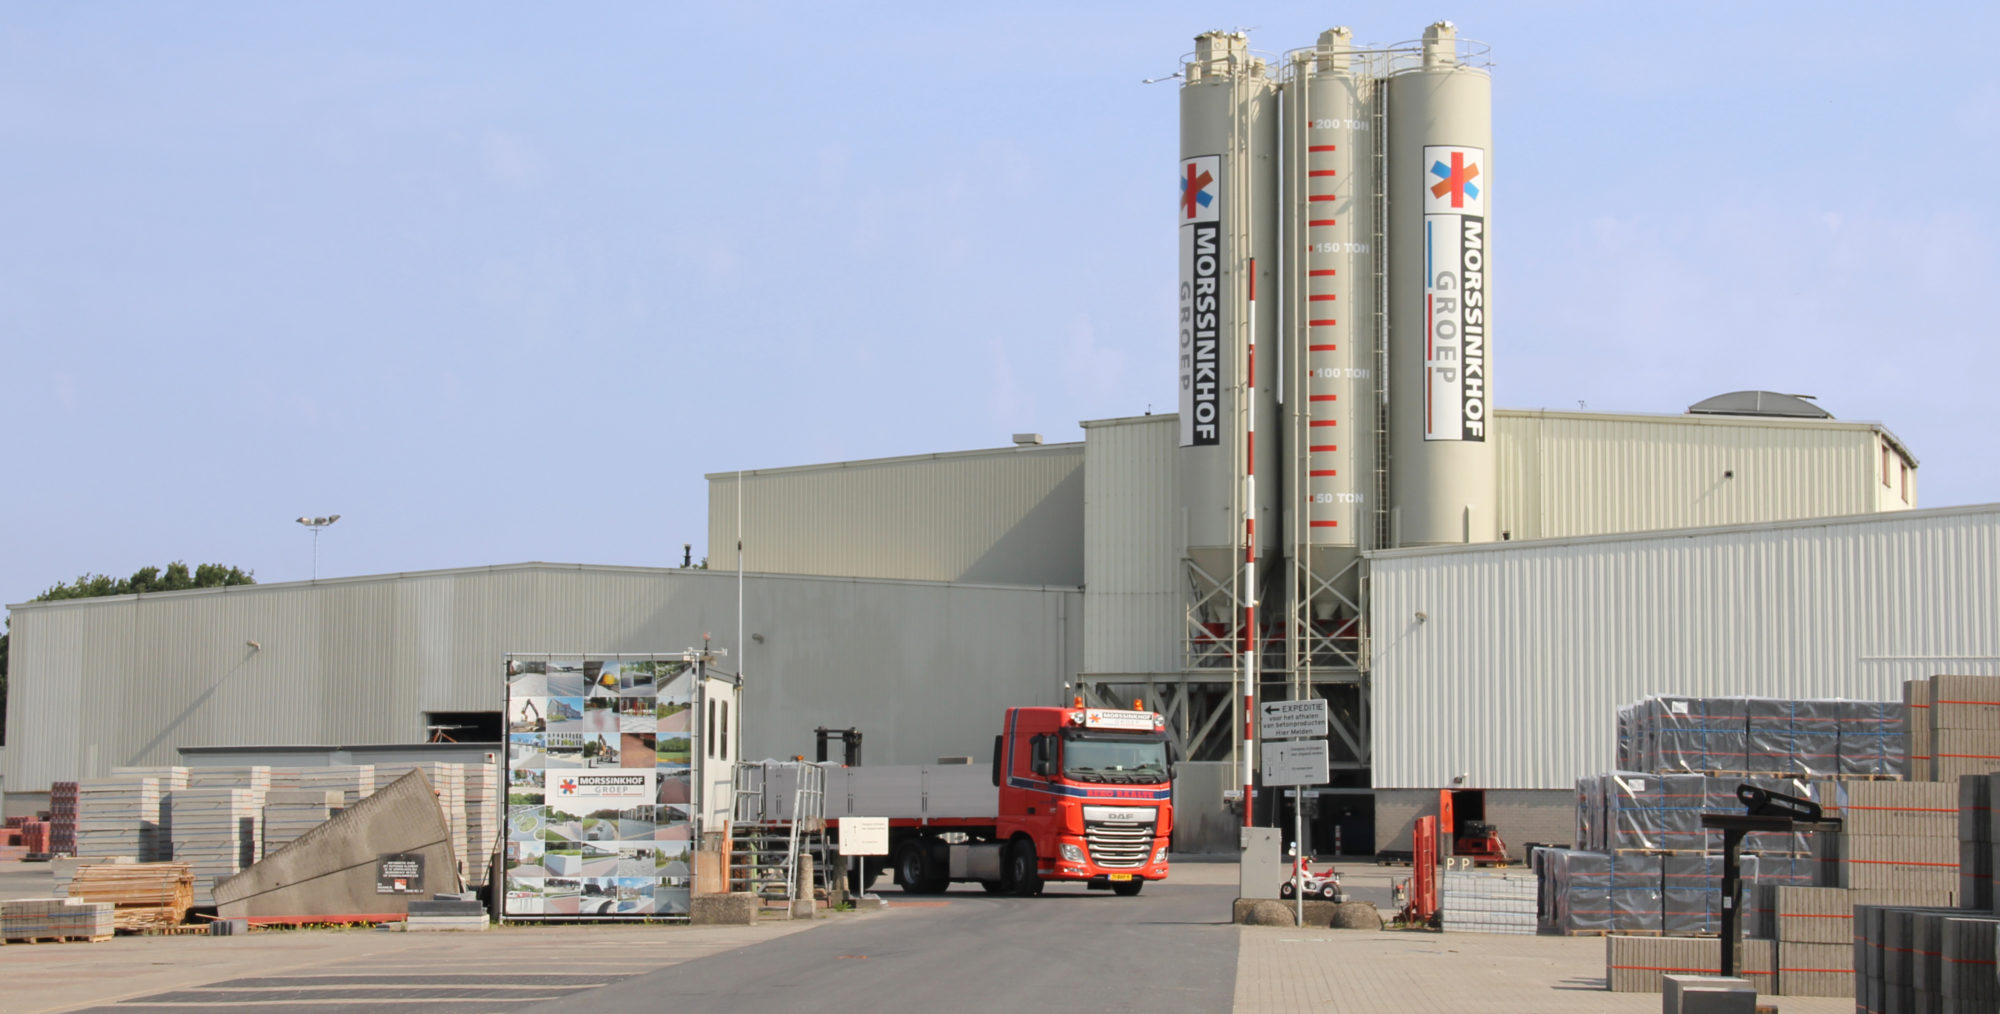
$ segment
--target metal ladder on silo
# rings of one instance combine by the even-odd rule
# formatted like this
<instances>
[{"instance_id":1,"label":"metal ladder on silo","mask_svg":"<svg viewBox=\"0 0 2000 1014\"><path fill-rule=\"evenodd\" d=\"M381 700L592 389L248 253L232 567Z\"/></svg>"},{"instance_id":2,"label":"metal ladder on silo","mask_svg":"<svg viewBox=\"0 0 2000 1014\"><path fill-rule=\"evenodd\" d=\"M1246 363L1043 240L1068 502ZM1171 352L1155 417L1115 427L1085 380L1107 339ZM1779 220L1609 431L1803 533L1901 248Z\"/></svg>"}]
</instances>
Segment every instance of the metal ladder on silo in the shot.
<instances>
[{"instance_id":1,"label":"metal ladder on silo","mask_svg":"<svg viewBox=\"0 0 2000 1014\"><path fill-rule=\"evenodd\" d=\"M1390 461L1388 395L1388 343L1387 310L1389 298L1386 264L1389 253L1387 218L1389 213L1387 187L1389 167L1387 126L1389 93L1386 77L1377 76L1371 106L1371 128L1375 133L1371 152L1374 213L1372 217L1373 283L1376 290L1373 311L1375 336L1374 393L1376 455L1374 465L1374 516L1373 549L1391 546L1389 490ZM1368 649L1365 627L1360 648L1362 669L1368 668Z\"/></svg>"}]
</instances>

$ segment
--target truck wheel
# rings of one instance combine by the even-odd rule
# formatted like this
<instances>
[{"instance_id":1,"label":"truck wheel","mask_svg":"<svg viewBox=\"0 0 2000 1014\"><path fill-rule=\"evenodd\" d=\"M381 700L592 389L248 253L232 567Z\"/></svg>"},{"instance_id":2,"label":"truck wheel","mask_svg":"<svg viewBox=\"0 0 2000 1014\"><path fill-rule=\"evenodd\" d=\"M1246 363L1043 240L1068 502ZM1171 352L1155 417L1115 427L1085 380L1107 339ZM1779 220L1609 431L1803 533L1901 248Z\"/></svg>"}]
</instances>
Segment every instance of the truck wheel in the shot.
<instances>
[{"instance_id":1,"label":"truck wheel","mask_svg":"<svg viewBox=\"0 0 2000 1014\"><path fill-rule=\"evenodd\" d=\"M985 893L995 895L1008 893L1009 889L1007 885L998 881L979 881L980 885Z\"/></svg>"},{"instance_id":2,"label":"truck wheel","mask_svg":"<svg viewBox=\"0 0 2000 1014\"><path fill-rule=\"evenodd\" d=\"M1145 882L1136 878L1130 881L1113 882L1112 887L1115 894L1122 897L1130 897L1138 895L1141 891Z\"/></svg>"},{"instance_id":3,"label":"truck wheel","mask_svg":"<svg viewBox=\"0 0 2000 1014\"><path fill-rule=\"evenodd\" d=\"M1032 897L1040 895L1043 890L1043 883L1039 874L1037 856L1032 841L1024 838L1016 840L1008 850L1007 880L1011 883L1014 895L1021 897Z\"/></svg>"},{"instance_id":4,"label":"truck wheel","mask_svg":"<svg viewBox=\"0 0 2000 1014\"><path fill-rule=\"evenodd\" d=\"M929 859L927 843L923 838L907 840L897 852L896 879L906 892L925 894L941 892L948 884L936 875L932 868L934 864Z\"/></svg>"}]
</instances>

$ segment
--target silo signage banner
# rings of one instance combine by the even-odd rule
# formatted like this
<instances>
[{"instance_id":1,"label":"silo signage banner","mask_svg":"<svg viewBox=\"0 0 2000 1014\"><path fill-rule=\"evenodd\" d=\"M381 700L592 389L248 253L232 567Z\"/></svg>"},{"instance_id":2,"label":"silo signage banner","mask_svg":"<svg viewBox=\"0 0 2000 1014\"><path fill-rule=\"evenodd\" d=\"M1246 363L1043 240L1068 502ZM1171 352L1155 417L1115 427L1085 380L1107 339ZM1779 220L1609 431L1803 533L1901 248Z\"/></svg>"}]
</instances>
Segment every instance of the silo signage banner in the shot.
<instances>
[{"instance_id":1,"label":"silo signage banner","mask_svg":"<svg viewBox=\"0 0 2000 1014\"><path fill-rule=\"evenodd\" d=\"M1426 440L1484 441L1487 414L1486 193L1484 149L1454 146L1424 146L1422 159L1425 263L1426 374L1424 415Z\"/></svg>"},{"instance_id":2,"label":"silo signage banner","mask_svg":"<svg viewBox=\"0 0 2000 1014\"><path fill-rule=\"evenodd\" d=\"M1220 443L1220 401L1221 310L1220 155L1204 155L1182 160L1178 206L1180 274L1179 278L1180 446L1210 446Z\"/></svg>"}]
</instances>

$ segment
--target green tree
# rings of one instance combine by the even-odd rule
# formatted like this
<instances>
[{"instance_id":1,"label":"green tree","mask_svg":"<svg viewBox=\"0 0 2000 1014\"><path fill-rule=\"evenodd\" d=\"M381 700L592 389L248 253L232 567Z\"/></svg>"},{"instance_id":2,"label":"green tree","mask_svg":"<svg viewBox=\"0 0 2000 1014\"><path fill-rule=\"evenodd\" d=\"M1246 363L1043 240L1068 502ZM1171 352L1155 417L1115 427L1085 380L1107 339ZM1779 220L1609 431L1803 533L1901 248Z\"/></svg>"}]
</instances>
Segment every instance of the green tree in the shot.
<instances>
[{"instance_id":1,"label":"green tree","mask_svg":"<svg viewBox=\"0 0 2000 1014\"><path fill-rule=\"evenodd\" d=\"M163 568L145 566L128 578L115 579L103 574L83 574L70 583L54 585L31 600L38 602L240 585L255 584L254 574L233 566L217 564L201 564L191 570L185 562L175 561ZM0 633L0 745L4 745L8 686L8 646L10 633Z\"/></svg>"}]
</instances>

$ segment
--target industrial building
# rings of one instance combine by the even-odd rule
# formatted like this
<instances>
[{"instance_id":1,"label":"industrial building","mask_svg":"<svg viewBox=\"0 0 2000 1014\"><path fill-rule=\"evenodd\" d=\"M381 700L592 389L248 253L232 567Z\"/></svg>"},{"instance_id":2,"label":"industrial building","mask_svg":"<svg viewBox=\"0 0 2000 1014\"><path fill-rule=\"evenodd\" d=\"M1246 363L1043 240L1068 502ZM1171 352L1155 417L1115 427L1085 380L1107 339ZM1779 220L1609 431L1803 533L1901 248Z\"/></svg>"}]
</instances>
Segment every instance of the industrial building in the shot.
<instances>
[{"instance_id":1,"label":"industrial building","mask_svg":"<svg viewBox=\"0 0 2000 1014\"><path fill-rule=\"evenodd\" d=\"M1002 708L1073 696L1163 710L1184 759L1175 793L1182 850L1231 851L1258 753L1242 719L1256 698L1324 697L1333 711L1330 780L1311 790L1313 844L1394 848L1442 790L1480 794L1475 808L1516 842L1568 840L1572 780L1611 766L1614 708L1650 693L1895 698L1900 680L1941 671L2000 673L2000 505L1917 511L1916 456L1882 424L1836 419L1806 398L1758 391L1724 393L1674 415L1495 409L1491 315L1490 87L1480 51L1441 22L1413 46L1365 49L1340 28L1272 63L1237 33L1206 33L1183 65L1176 230L1182 256L1179 412L1083 422L1082 442L1047 445L1030 433L992 449L709 474L709 561L745 569L741 637L734 572L533 564L13 606L13 673L5 785L29 801L53 780L102 775L113 765L169 763L182 746L420 741L440 718L498 711L504 652L673 651L709 637L744 674L744 757L806 753L815 725L864 729L869 763L912 763L982 751ZM1280 801L1260 793L1253 816L1275 820Z\"/></svg>"}]
</instances>

